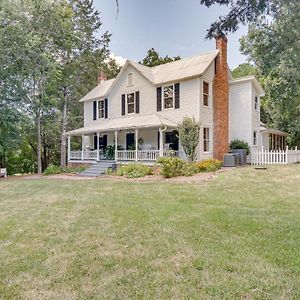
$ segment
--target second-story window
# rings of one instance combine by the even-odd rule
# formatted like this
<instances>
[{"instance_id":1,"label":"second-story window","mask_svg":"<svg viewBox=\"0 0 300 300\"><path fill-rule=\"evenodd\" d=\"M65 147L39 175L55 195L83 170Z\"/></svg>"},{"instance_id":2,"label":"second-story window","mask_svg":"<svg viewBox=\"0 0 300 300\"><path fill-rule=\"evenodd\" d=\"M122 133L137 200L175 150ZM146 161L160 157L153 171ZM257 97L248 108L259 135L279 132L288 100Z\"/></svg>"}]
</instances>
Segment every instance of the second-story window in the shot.
<instances>
[{"instance_id":1,"label":"second-story window","mask_svg":"<svg viewBox=\"0 0 300 300\"><path fill-rule=\"evenodd\" d=\"M132 86L133 84L133 73L129 73L128 76L127 80L128 80L127 84L128 86Z\"/></svg>"},{"instance_id":2,"label":"second-story window","mask_svg":"<svg viewBox=\"0 0 300 300\"><path fill-rule=\"evenodd\" d=\"M169 109L174 108L174 85L169 85L171 86L165 86L163 89L164 109Z\"/></svg>"},{"instance_id":3,"label":"second-story window","mask_svg":"<svg viewBox=\"0 0 300 300\"><path fill-rule=\"evenodd\" d=\"M258 98L256 95L254 102L255 111L256 110L258 110L258 108L259 104L258 106L259 102Z\"/></svg>"},{"instance_id":4,"label":"second-story window","mask_svg":"<svg viewBox=\"0 0 300 300\"><path fill-rule=\"evenodd\" d=\"M204 106L208 107L209 105L209 83L207 82L203 82L203 106Z\"/></svg>"},{"instance_id":5,"label":"second-story window","mask_svg":"<svg viewBox=\"0 0 300 300\"><path fill-rule=\"evenodd\" d=\"M99 102L98 100L98 118L104 118L105 116L104 104L104 100L100 100Z\"/></svg>"},{"instance_id":6,"label":"second-story window","mask_svg":"<svg viewBox=\"0 0 300 300\"><path fill-rule=\"evenodd\" d=\"M135 94L133 93L129 93L131 94L127 94L127 112L128 114L135 113Z\"/></svg>"}]
</instances>

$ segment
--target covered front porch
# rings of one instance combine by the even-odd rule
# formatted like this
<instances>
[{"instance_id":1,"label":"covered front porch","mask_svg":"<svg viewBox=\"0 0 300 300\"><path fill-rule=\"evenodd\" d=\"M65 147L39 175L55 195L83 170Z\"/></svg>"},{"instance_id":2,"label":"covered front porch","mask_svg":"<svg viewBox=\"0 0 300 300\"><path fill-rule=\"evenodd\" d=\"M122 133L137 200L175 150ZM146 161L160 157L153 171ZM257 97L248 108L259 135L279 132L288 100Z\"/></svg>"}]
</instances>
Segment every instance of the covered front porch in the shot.
<instances>
[{"instance_id":1,"label":"covered front porch","mask_svg":"<svg viewBox=\"0 0 300 300\"><path fill-rule=\"evenodd\" d=\"M126 124L118 124L119 128L113 128L112 124L104 124L98 128L90 128L86 127L76 130L67 133L68 137L68 161L71 162L85 163L106 160L113 160L117 162L132 162L136 161L151 162L155 162L159 157L175 156L185 158L185 154L179 141L178 137L178 133L176 129L177 125L173 122L159 118L152 118L147 122L144 118L145 124L140 124L135 116L135 120L131 122L130 118L123 118L127 121ZM152 124L149 124L151 120Z\"/></svg>"}]
</instances>

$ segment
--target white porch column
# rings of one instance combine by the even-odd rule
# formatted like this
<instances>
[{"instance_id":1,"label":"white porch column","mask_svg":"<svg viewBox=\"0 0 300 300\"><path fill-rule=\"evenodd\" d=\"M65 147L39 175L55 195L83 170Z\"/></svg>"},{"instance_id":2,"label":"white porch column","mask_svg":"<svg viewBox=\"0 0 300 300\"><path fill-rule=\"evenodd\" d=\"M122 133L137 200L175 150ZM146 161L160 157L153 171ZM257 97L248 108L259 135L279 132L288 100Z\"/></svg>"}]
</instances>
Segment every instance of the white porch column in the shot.
<instances>
[{"instance_id":1,"label":"white porch column","mask_svg":"<svg viewBox=\"0 0 300 300\"><path fill-rule=\"evenodd\" d=\"M67 158L68 156L68 161L70 161L71 157L71 136L70 135L67 137L68 141L68 151Z\"/></svg>"},{"instance_id":2,"label":"white porch column","mask_svg":"<svg viewBox=\"0 0 300 300\"><path fill-rule=\"evenodd\" d=\"M97 161L99 161L99 136L100 136L99 132L97 132Z\"/></svg>"},{"instance_id":3,"label":"white porch column","mask_svg":"<svg viewBox=\"0 0 300 300\"><path fill-rule=\"evenodd\" d=\"M119 160L118 159L117 154L118 138L118 132L116 129L115 134L115 161Z\"/></svg>"},{"instance_id":4,"label":"white porch column","mask_svg":"<svg viewBox=\"0 0 300 300\"><path fill-rule=\"evenodd\" d=\"M82 147L81 160L85 159L84 158L84 134L82 134Z\"/></svg>"},{"instance_id":5,"label":"white porch column","mask_svg":"<svg viewBox=\"0 0 300 300\"><path fill-rule=\"evenodd\" d=\"M135 161L138 161L138 136L139 130L137 129L135 129Z\"/></svg>"},{"instance_id":6,"label":"white porch column","mask_svg":"<svg viewBox=\"0 0 300 300\"><path fill-rule=\"evenodd\" d=\"M159 129L159 156L162 157L163 157L163 131L161 127Z\"/></svg>"}]
</instances>

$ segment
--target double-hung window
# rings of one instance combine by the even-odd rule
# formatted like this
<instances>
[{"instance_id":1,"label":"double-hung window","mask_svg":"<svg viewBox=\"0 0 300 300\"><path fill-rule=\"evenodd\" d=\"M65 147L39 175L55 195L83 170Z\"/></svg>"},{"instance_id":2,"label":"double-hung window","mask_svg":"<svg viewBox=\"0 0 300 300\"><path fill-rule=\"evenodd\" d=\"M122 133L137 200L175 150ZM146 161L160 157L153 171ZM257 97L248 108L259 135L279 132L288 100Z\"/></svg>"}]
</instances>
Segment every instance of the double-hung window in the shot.
<instances>
[{"instance_id":1,"label":"double-hung window","mask_svg":"<svg viewBox=\"0 0 300 300\"><path fill-rule=\"evenodd\" d=\"M104 100L100 100L99 102L98 100L98 118L104 118L105 116Z\"/></svg>"},{"instance_id":2,"label":"double-hung window","mask_svg":"<svg viewBox=\"0 0 300 300\"><path fill-rule=\"evenodd\" d=\"M204 81L203 84L203 106L208 107L209 105L209 83Z\"/></svg>"},{"instance_id":3,"label":"double-hung window","mask_svg":"<svg viewBox=\"0 0 300 300\"><path fill-rule=\"evenodd\" d=\"M130 114L135 113L135 93L131 93L127 94L127 113Z\"/></svg>"},{"instance_id":4,"label":"double-hung window","mask_svg":"<svg viewBox=\"0 0 300 300\"><path fill-rule=\"evenodd\" d=\"M164 109L170 109L174 108L174 85L169 85L171 86L165 86L163 89Z\"/></svg>"},{"instance_id":5,"label":"double-hung window","mask_svg":"<svg viewBox=\"0 0 300 300\"><path fill-rule=\"evenodd\" d=\"M210 135L209 128L203 128L203 151L205 152L209 152L210 150Z\"/></svg>"}]
</instances>

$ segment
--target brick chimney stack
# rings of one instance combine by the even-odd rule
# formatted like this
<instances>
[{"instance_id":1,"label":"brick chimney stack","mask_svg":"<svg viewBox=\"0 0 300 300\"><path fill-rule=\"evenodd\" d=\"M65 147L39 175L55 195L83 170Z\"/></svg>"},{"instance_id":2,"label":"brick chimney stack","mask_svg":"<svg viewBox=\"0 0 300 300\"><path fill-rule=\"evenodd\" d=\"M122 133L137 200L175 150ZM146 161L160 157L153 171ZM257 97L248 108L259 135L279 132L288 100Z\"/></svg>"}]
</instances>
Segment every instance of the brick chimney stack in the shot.
<instances>
[{"instance_id":1,"label":"brick chimney stack","mask_svg":"<svg viewBox=\"0 0 300 300\"><path fill-rule=\"evenodd\" d=\"M104 83L102 82L107 80L107 77L105 73L101 71L100 72L98 75L98 79L97 77L98 81L98 84Z\"/></svg>"},{"instance_id":2,"label":"brick chimney stack","mask_svg":"<svg viewBox=\"0 0 300 300\"><path fill-rule=\"evenodd\" d=\"M228 152L229 144L229 89L228 76L227 53L227 39L225 35L221 34L216 37L216 49L220 51L215 61L215 76L213 86L213 106L214 110L213 114L214 122L214 137L213 135L214 150L213 157L222 161L223 161L224 154Z\"/></svg>"}]
</instances>

